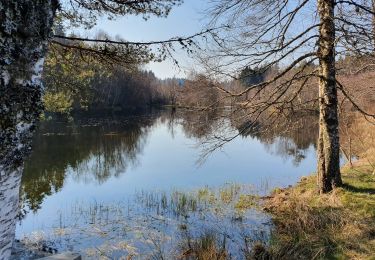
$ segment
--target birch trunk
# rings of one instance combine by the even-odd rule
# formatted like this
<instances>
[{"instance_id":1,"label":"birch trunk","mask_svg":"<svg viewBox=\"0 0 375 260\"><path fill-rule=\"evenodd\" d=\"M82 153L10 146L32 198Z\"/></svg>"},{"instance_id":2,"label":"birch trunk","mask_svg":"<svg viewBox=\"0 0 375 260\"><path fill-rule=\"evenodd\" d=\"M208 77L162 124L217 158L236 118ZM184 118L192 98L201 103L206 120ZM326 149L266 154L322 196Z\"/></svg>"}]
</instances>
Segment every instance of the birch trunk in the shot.
<instances>
[{"instance_id":1,"label":"birch trunk","mask_svg":"<svg viewBox=\"0 0 375 260\"><path fill-rule=\"evenodd\" d=\"M372 31L373 45L374 53L375 51L375 14L373 14L372 15ZM372 0L372 12L374 12L375 13L375 0Z\"/></svg>"},{"instance_id":2,"label":"birch trunk","mask_svg":"<svg viewBox=\"0 0 375 260\"><path fill-rule=\"evenodd\" d=\"M20 185L21 179L22 168L21 167L11 172L4 171L0 173L0 259L9 259L11 254L12 245L14 238L17 216L18 212L19 194Z\"/></svg>"},{"instance_id":3,"label":"birch trunk","mask_svg":"<svg viewBox=\"0 0 375 260\"><path fill-rule=\"evenodd\" d=\"M55 13L58 4L57 0L0 0L0 7L0 211L0 259L9 259L14 236L16 216L18 212L18 195L24 159L31 150L31 136L37 120L42 109L41 95L42 91L41 74L45 55Z\"/></svg>"},{"instance_id":4,"label":"birch trunk","mask_svg":"<svg viewBox=\"0 0 375 260\"><path fill-rule=\"evenodd\" d=\"M319 47L318 54L320 66L319 93L319 129L318 152L318 185L321 193L326 193L330 191L335 187L342 185L339 160L340 159L339 152L338 111L337 106L338 102L336 81L335 58L335 37L334 10L335 0L318 0L318 8L321 24L319 30Z\"/></svg>"}]
</instances>

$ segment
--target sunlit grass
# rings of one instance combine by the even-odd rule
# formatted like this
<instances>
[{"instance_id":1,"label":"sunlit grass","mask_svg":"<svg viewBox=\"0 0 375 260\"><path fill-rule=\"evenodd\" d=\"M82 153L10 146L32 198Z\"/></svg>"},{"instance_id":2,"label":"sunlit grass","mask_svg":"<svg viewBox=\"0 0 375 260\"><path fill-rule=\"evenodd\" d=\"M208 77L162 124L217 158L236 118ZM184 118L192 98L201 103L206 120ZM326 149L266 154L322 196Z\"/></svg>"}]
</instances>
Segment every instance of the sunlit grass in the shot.
<instances>
[{"instance_id":1,"label":"sunlit grass","mask_svg":"<svg viewBox=\"0 0 375 260\"><path fill-rule=\"evenodd\" d=\"M289 189L275 191L274 195L266 202L266 209L272 214L275 227L271 235L271 245L260 250L259 254L268 254L275 258L294 259L372 259L375 254L375 177L372 173L372 168L368 166L358 166L353 168L346 167L342 169L344 187L335 189L331 194L319 195L317 190L315 176L306 177L295 187Z\"/></svg>"}]
</instances>

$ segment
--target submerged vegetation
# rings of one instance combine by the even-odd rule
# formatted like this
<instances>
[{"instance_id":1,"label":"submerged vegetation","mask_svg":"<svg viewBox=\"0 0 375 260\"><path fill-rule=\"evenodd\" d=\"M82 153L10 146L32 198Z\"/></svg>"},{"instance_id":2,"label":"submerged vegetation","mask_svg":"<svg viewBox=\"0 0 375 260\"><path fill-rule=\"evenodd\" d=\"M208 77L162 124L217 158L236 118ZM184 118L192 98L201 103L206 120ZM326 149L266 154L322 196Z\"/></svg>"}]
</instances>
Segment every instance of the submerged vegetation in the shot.
<instances>
[{"instance_id":1,"label":"submerged vegetation","mask_svg":"<svg viewBox=\"0 0 375 260\"><path fill-rule=\"evenodd\" d=\"M269 232L269 218L263 213L254 210L251 201L255 192L253 187L245 185L228 184L218 189L204 188L191 192L172 191L171 193L142 191L117 204L95 203L88 205L77 203L68 212L62 210L57 220L58 225L54 227L48 233L36 232L23 238L22 242L35 249L47 248L63 250L77 250L87 257L92 258L117 259L121 257L131 259L226 259L231 258L244 259L251 250L252 244L256 241L267 242Z\"/></svg>"},{"instance_id":2,"label":"submerged vegetation","mask_svg":"<svg viewBox=\"0 0 375 260\"><path fill-rule=\"evenodd\" d=\"M53 233L35 233L23 238L23 242L35 249L46 248L71 249L78 250L87 257L109 259L124 257L128 259L198 259L202 260L219 259L371 259L375 253L375 177L372 173L373 168L367 164L359 163L352 167L347 166L342 169L344 187L337 188L328 194L319 194L315 176L303 177L296 186L283 189L275 189L270 196L263 197L251 186L235 184L228 184L220 188L212 189L207 187L190 192L174 191L169 193L145 191L137 192L134 196L116 204L94 203L90 205L79 204L73 205L69 213L61 211L58 220L59 225L53 228Z\"/></svg>"}]
</instances>

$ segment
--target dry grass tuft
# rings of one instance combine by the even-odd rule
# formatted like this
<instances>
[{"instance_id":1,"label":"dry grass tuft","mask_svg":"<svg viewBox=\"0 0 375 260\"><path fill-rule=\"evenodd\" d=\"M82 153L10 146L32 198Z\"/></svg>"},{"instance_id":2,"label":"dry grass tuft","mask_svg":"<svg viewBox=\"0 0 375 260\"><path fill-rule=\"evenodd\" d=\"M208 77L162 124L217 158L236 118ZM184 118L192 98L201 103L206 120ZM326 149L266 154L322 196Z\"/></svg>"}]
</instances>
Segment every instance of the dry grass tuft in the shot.
<instances>
[{"instance_id":1,"label":"dry grass tuft","mask_svg":"<svg viewBox=\"0 0 375 260\"><path fill-rule=\"evenodd\" d=\"M178 259L186 259L207 260L226 260L228 255L225 249L225 243L221 246L217 244L217 240L215 235L211 233L206 233L197 239L192 240L188 239L184 245L182 245L182 249L183 253Z\"/></svg>"},{"instance_id":2,"label":"dry grass tuft","mask_svg":"<svg viewBox=\"0 0 375 260\"><path fill-rule=\"evenodd\" d=\"M375 254L375 215L373 206L375 206L375 180L370 167L362 167L360 171L356 169L345 169L343 174L346 185L344 188L339 188L326 195L319 195L315 187L315 176L305 178L295 187L288 189L276 191L265 203L265 210L272 214L275 226L270 244L262 252L262 257L253 257L253 259L371 259ZM267 254L263 253L266 249Z\"/></svg>"}]
</instances>

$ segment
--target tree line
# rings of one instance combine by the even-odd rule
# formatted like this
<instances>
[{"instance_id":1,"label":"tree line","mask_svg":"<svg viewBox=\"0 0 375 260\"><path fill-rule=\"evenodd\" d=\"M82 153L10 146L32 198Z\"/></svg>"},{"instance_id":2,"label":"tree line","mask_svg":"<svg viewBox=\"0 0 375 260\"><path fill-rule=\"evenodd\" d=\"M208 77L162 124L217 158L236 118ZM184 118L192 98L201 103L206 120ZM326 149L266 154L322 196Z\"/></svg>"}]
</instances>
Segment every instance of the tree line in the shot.
<instances>
[{"instance_id":1,"label":"tree line","mask_svg":"<svg viewBox=\"0 0 375 260\"><path fill-rule=\"evenodd\" d=\"M152 72L143 69L144 61L137 56L141 55L137 52L132 52L128 54L128 59L133 61L126 63L114 63L107 60L98 59L97 56L88 55L82 56L82 49L93 48L100 48L99 43L88 44L83 42L79 44L79 49L71 48L65 48L60 45L51 45L45 63L45 67L43 75L43 81L45 88L45 92L43 96L43 101L46 112L68 115L73 112L79 112L86 111L90 112L107 111L119 111L131 112L143 110L151 106L159 106L167 103L167 99L159 89L157 83L158 80ZM110 37L103 32L99 32L94 39L109 39ZM59 39L59 43L65 45L69 45L71 41L67 39ZM65 35L64 31L60 25L58 28L59 35ZM74 34L68 37L76 37Z\"/></svg>"}]
</instances>

